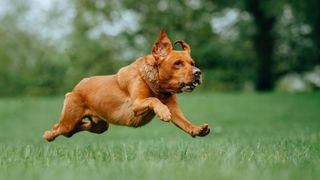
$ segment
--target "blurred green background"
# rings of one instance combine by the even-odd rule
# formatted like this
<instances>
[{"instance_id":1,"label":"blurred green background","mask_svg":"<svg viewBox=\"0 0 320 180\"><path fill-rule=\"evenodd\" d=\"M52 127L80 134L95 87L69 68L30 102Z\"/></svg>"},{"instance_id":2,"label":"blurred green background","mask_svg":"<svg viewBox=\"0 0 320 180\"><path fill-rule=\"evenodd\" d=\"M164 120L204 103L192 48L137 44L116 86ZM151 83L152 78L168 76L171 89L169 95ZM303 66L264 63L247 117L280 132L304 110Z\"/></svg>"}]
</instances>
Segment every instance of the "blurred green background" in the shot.
<instances>
[{"instance_id":1,"label":"blurred green background","mask_svg":"<svg viewBox=\"0 0 320 180\"><path fill-rule=\"evenodd\" d=\"M273 90L296 91L311 91L319 89L320 81L320 13L317 9L320 5L320 1L314 0L241 0L237 1L223 0L178 0L174 1L166 0L155 1L143 0L97 0L93 1L77 0L64 1L60 0L53 1L45 0L0 0L0 96L27 95L48 95L61 94L71 90L78 81L87 76L115 73L120 67L128 64L144 54L149 54L161 28L165 29L172 40L183 39L191 45L193 57L204 73L205 83L201 86L202 90L217 91L268 91Z\"/></svg>"}]
</instances>

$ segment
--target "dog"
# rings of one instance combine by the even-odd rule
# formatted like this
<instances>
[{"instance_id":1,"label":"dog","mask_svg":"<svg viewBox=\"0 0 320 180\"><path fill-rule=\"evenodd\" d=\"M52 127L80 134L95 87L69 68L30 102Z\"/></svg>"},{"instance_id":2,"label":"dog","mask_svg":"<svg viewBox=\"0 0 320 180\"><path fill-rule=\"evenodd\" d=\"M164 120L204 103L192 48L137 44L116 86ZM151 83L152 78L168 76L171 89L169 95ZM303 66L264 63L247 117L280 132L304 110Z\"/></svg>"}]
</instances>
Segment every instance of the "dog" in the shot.
<instances>
[{"instance_id":1,"label":"dog","mask_svg":"<svg viewBox=\"0 0 320 180\"><path fill-rule=\"evenodd\" d=\"M139 127L144 125L151 121L155 115L161 120L167 122L171 122L178 127L193 137L200 136L206 136L211 131L207 124L196 126L192 124L185 118L178 105L177 100L177 93L193 91L201 82L201 70L195 66L195 63L190 54L191 53L190 46L182 40L176 41L175 44L181 44L182 50L174 50L170 40L165 32L161 30L158 39L152 47L152 54L141 57L131 64L120 69L115 75L95 76L83 79L78 83L72 91L66 94L62 111L59 123L55 124L51 131L46 131L43 136L46 141L52 141L60 135L70 137L76 133L82 131L87 131L99 134L104 132L109 128L109 123L117 125L122 125L132 127Z\"/></svg>"}]
</instances>

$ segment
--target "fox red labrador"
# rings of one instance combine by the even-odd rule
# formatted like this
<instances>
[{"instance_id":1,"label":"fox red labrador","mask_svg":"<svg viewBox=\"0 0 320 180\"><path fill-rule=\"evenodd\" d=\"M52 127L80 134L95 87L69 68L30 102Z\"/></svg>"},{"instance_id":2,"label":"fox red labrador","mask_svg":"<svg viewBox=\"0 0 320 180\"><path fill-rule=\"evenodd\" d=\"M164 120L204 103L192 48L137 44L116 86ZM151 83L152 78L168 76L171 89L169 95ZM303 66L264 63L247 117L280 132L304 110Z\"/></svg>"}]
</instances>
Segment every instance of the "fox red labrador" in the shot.
<instances>
[{"instance_id":1,"label":"fox red labrador","mask_svg":"<svg viewBox=\"0 0 320 180\"><path fill-rule=\"evenodd\" d=\"M201 82L201 71L195 66L195 62L190 55L191 50L188 44L181 40L176 42L182 46L182 50L174 50L171 42L165 32L162 29L157 41L153 46L152 54L141 57L131 64L122 68L115 75L97 76L86 78L79 82L71 92L66 94L60 120L57 124L54 125L51 131L46 131L43 136L48 141L53 141L57 136L62 135L69 137L80 131L87 131L100 134L104 132L108 129L109 123L133 127L143 126L152 120L155 115L161 120L167 122L171 122L178 127L193 137L198 136L206 136L211 131L207 124L196 126L192 124L185 118L178 105L176 93L187 92L193 91Z\"/></svg>"}]
</instances>

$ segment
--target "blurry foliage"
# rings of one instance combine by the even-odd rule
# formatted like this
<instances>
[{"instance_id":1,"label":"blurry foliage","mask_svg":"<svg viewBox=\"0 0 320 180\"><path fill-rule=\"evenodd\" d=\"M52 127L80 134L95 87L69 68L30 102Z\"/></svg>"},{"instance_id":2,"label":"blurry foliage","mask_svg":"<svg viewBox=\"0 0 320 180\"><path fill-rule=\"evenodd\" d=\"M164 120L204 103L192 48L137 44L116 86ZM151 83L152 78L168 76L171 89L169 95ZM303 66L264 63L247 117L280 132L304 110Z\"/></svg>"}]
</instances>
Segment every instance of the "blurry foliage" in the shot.
<instances>
[{"instance_id":1,"label":"blurry foliage","mask_svg":"<svg viewBox=\"0 0 320 180\"><path fill-rule=\"evenodd\" d=\"M60 55L59 55L56 47L49 44L35 35L22 30L17 27L17 18L23 16L27 9L29 8L23 3L16 6L16 8L13 14L8 14L1 19L0 34L1 39L0 44L0 95L14 95L26 93L29 94L50 94L57 93L62 91L61 86L66 67L60 64Z\"/></svg>"},{"instance_id":2,"label":"blurry foliage","mask_svg":"<svg viewBox=\"0 0 320 180\"><path fill-rule=\"evenodd\" d=\"M293 72L302 73L313 68L316 63L317 65L317 53L319 50L315 45L313 39L311 36L312 29L311 26L303 21L299 20L299 15L296 14L295 15L290 5L285 5L281 16L276 26L277 34L278 38L276 44L275 56L277 65L274 70L276 75L280 76L289 72Z\"/></svg>"},{"instance_id":3,"label":"blurry foliage","mask_svg":"<svg viewBox=\"0 0 320 180\"><path fill-rule=\"evenodd\" d=\"M299 0L283 1L244 0L240 1L216 0L179 0L175 1L163 0L153 2L146 0L137 1L131 0L99 0L95 1L77 0L70 1L65 9L72 12L71 27L72 31L59 40L53 41L21 26L21 19L31 8L27 1L14 0L8 1L13 9L0 17L0 96L11 95L28 94L39 95L63 93L71 90L78 81L85 77L100 74L108 74L115 73L120 67L130 63L142 55L150 53L152 45L156 39L160 29L164 27L172 41L182 39L191 45L192 55L199 67L203 69L205 82L201 89L212 90L241 90L254 85L258 90L260 81L269 83L266 88L272 88L274 82L281 76L289 72L302 72L312 69L315 65L320 63L320 28L319 11L314 10L319 3L314 0L307 0L308 4ZM47 12L46 21L52 25L53 20L64 16L58 6L53 5L51 10ZM59 27L59 22L53 24Z\"/></svg>"}]
</instances>

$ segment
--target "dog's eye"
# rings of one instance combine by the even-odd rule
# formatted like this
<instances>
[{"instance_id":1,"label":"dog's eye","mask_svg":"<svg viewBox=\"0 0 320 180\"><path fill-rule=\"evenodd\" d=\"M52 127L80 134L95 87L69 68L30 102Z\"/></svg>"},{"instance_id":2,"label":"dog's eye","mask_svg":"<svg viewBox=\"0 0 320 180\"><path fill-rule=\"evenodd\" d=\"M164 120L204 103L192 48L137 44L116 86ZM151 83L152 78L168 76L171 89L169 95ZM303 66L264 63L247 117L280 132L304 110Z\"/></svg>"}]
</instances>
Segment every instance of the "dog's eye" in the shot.
<instances>
[{"instance_id":1,"label":"dog's eye","mask_svg":"<svg viewBox=\"0 0 320 180\"><path fill-rule=\"evenodd\" d=\"M192 65L190 66L195 66L195 63L193 62L189 63Z\"/></svg>"},{"instance_id":2,"label":"dog's eye","mask_svg":"<svg viewBox=\"0 0 320 180\"><path fill-rule=\"evenodd\" d=\"M180 66L184 63L180 60L176 60L178 61L175 61L174 65L176 66Z\"/></svg>"}]
</instances>

